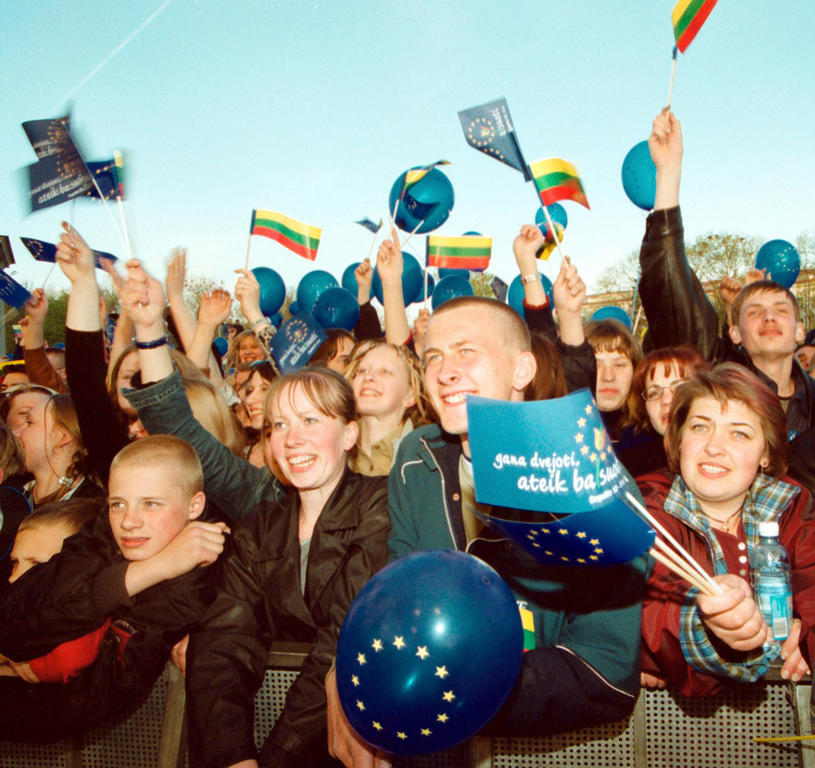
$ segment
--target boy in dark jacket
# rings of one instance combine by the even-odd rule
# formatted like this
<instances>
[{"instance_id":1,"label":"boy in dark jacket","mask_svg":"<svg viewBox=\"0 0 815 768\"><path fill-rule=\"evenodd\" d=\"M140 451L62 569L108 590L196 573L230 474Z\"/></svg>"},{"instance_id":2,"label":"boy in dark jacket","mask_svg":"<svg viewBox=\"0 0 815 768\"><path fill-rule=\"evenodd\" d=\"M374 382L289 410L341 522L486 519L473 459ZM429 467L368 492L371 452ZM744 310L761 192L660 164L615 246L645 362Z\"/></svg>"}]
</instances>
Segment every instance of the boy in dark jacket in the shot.
<instances>
[{"instance_id":1,"label":"boy in dark jacket","mask_svg":"<svg viewBox=\"0 0 815 768\"><path fill-rule=\"evenodd\" d=\"M187 633L214 596L210 570L197 567L212 564L223 550L226 525L198 521L205 507L201 467L195 453L186 442L172 436L155 436L127 445L116 457L111 467L107 515L101 505L95 520L64 542L62 551L47 562L35 566L11 583L0 597L0 654L18 664L47 654L57 646L88 634L111 620L94 661L65 683L31 683L17 677L0 677L0 740L55 741L126 716L148 696L168 657L172 646Z\"/></svg>"}]
</instances>

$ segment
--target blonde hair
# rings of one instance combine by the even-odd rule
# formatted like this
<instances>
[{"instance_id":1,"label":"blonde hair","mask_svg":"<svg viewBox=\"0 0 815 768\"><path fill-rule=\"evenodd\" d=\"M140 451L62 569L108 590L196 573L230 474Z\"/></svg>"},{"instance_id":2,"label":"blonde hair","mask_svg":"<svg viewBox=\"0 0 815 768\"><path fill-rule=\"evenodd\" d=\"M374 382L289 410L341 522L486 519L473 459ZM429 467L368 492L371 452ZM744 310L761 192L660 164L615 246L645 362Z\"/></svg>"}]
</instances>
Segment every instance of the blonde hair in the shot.
<instances>
[{"instance_id":1,"label":"blonde hair","mask_svg":"<svg viewBox=\"0 0 815 768\"><path fill-rule=\"evenodd\" d=\"M175 470L172 478L182 489L188 498L203 490L203 473L200 461L194 449L185 441L173 435L151 435L130 443L118 452L111 463L110 472L127 466L154 467L161 470L161 474L166 477L171 471ZM173 467L167 466L173 463Z\"/></svg>"},{"instance_id":2,"label":"blonde hair","mask_svg":"<svg viewBox=\"0 0 815 768\"><path fill-rule=\"evenodd\" d=\"M237 423L234 414L216 387L209 381L202 379L183 379L184 390L191 408L196 419L206 430L224 444L234 455L241 456L245 442Z\"/></svg>"},{"instance_id":3,"label":"blonde hair","mask_svg":"<svg viewBox=\"0 0 815 768\"><path fill-rule=\"evenodd\" d=\"M223 368L228 371L229 369L237 366L239 362L238 358L240 349L240 344L244 339L251 338L259 349L263 352L263 357L267 356L262 346L256 337L253 331L248 330L238 333L229 344L226 354L223 359Z\"/></svg>"}]
</instances>

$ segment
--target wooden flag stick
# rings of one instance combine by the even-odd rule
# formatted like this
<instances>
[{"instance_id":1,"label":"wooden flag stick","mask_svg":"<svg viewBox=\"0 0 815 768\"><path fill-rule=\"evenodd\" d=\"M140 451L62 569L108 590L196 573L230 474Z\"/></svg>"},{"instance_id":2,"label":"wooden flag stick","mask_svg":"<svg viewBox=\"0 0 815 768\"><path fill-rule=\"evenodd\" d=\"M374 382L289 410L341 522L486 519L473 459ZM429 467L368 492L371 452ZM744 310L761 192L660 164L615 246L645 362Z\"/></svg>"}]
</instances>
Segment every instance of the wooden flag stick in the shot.
<instances>
[{"instance_id":1,"label":"wooden flag stick","mask_svg":"<svg viewBox=\"0 0 815 768\"><path fill-rule=\"evenodd\" d=\"M44 291L47 282L57 265L55 260L55 262L49 270L40 288Z\"/></svg>"},{"instance_id":2,"label":"wooden flag stick","mask_svg":"<svg viewBox=\"0 0 815 768\"><path fill-rule=\"evenodd\" d=\"M690 555L676 540L639 501L630 491L626 491L626 497L630 504L659 532L665 537L685 559L687 565L691 567L704 582L708 584L711 590L716 594L722 594L723 590L712 578Z\"/></svg>"},{"instance_id":3,"label":"wooden flag stick","mask_svg":"<svg viewBox=\"0 0 815 768\"><path fill-rule=\"evenodd\" d=\"M407 245L407 244L416 233L420 227L424 224L425 219L422 219L404 241L400 243L400 249Z\"/></svg>"},{"instance_id":4,"label":"wooden flag stick","mask_svg":"<svg viewBox=\"0 0 815 768\"><path fill-rule=\"evenodd\" d=\"M427 310L428 286L428 272L427 259L424 271L424 288L423 309Z\"/></svg>"},{"instance_id":5,"label":"wooden flag stick","mask_svg":"<svg viewBox=\"0 0 815 768\"><path fill-rule=\"evenodd\" d=\"M677 48L678 47L674 46L672 56L672 65L668 96L667 103L667 108L670 109L672 101L672 96L674 85L675 76L677 64Z\"/></svg>"},{"instance_id":6,"label":"wooden flag stick","mask_svg":"<svg viewBox=\"0 0 815 768\"><path fill-rule=\"evenodd\" d=\"M251 230L248 238L244 270L248 270L250 251L252 232L251 234Z\"/></svg>"},{"instance_id":7,"label":"wooden flag stick","mask_svg":"<svg viewBox=\"0 0 815 768\"><path fill-rule=\"evenodd\" d=\"M714 594L709 587L705 584L693 573L688 569L677 555L664 544L658 537L655 541L655 546L648 552L652 557L664 565L671 571L691 584L704 594L710 596Z\"/></svg>"},{"instance_id":8,"label":"wooden flag stick","mask_svg":"<svg viewBox=\"0 0 815 768\"><path fill-rule=\"evenodd\" d=\"M127 259L129 260L133 258L133 256L130 239L125 217L122 198L117 193L116 197L117 205L117 209L119 213Z\"/></svg>"}]
</instances>

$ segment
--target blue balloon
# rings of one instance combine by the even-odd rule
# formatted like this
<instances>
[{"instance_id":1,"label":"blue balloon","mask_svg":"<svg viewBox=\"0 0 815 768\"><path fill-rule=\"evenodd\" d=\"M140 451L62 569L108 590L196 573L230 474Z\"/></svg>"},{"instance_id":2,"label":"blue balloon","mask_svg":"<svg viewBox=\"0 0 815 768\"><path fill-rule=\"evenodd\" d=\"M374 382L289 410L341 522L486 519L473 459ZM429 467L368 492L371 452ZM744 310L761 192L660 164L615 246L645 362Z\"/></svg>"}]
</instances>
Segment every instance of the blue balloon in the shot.
<instances>
[{"instance_id":1,"label":"blue balloon","mask_svg":"<svg viewBox=\"0 0 815 768\"><path fill-rule=\"evenodd\" d=\"M316 301L322 292L331 287L338 287L338 282L331 274L323 270L314 270L304 275L297 288L297 300L302 311L313 313L313 308Z\"/></svg>"},{"instance_id":2,"label":"blue balloon","mask_svg":"<svg viewBox=\"0 0 815 768\"><path fill-rule=\"evenodd\" d=\"M445 278L440 279L433 291L432 298L432 309L435 310L445 302L453 298L461 296L472 296L474 291L469 281L457 276L450 276Z\"/></svg>"},{"instance_id":3,"label":"blue balloon","mask_svg":"<svg viewBox=\"0 0 815 768\"><path fill-rule=\"evenodd\" d=\"M476 231L467 231L463 233L463 236L476 236L481 237L482 235L480 232Z\"/></svg>"},{"instance_id":4,"label":"blue balloon","mask_svg":"<svg viewBox=\"0 0 815 768\"><path fill-rule=\"evenodd\" d=\"M402 251L403 261L402 284L403 299L406 306L412 302L419 291L424 289L421 285L423 278L422 268L417 259L412 254ZM375 269L372 284L372 291L374 296L379 300L380 304L383 303L382 283L378 273Z\"/></svg>"},{"instance_id":5,"label":"blue balloon","mask_svg":"<svg viewBox=\"0 0 815 768\"><path fill-rule=\"evenodd\" d=\"M229 343L227 339L223 337L219 336L214 338L213 342L214 346L218 349L219 354L223 357L227 352Z\"/></svg>"},{"instance_id":6,"label":"blue balloon","mask_svg":"<svg viewBox=\"0 0 815 768\"><path fill-rule=\"evenodd\" d=\"M439 275L440 279L444 279L445 277L456 276L469 281L470 277L469 270L464 269L446 268L439 268Z\"/></svg>"},{"instance_id":7,"label":"blue balloon","mask_svg":"<svg viewBox=\"0 0 815 768\"><path fill-rule=\"evenodd\" d=\"M276 313L282 306L286 297L286 286L281 276L273 269L266 267L257 267L251 270L258 282L260 287L260 309L263 315L270 316Z\"/></svg>"},{"instance_id":8,"label":"blue balloon","mask_svg":"<svg viewBox=\"0 0 815 768\"><path fill-rule=\"evenodd\" d=\"M360 264L360 262L356 262L349 265L343 272L340 285L354 295L357 295L358 289L358 284L354 273L356 269Z\"/></svg>"},{"instance_id":9,"label":"blue balloon","mask_svg":"<svg viewBox=\"0 0 815 768\"><path fill-rule=\"evenodd\" d=\"M322 292L315 303L312 313L316 321L324 328L342 328L349 331L354 328L359 318L360 312L357 298L343 287L331 287Z\"/></svg>"},{"instance_id":10,"label":"blue balloon","mask_svg":"<svg viewBox=\"0 0 815 768\"><path fill-rule=\"evenodd\" d=\"M503 704L516 682L522 659L522 630L515 598L496 571L477 558L454 550L427 550L402 557L374 575L360 591L346 615L337 646L336 677L340 700L351 725L367 742L388 752L409 755L440 751L465 741L490 721Z\"/></svg>"},{"instance_id":11,"label":"blue balloon","mask_svg":"<svg viewBox=\"0 0 815 768\"><path fill-rule=\"evenodd\" d=\"M507 296L507 302L521 317L525 319L525 313L523 304L524 296L524 289L520 274L515 278L510 285ZM550 307L553 306L554 300L552 283L545 274L539 272L544 290L549 300Z\"/></svg>"},{"instance_id":12,"label":"blue balloon","mask_svg":"<svg viewBox=\"0 0 815 768\"><path fill-rule=\"evenodd\" d=\"M650 150L647 141L642 141L635 145L627 154L622 165L622 182L625 193L631 201L640 208L649 211L654 208L656 189L656 168L650 154Z\"/></svg>"},{"instance_id":13,"label":"blue balloon","mask_svg":"<svg viewBox=\"0 0 815 768\"><path fill-rule=\"evenodd\" d=\"M555 225L559 224L564 231L568 223L568 217L566 209L558 203L554 203L547 206L550 217ZM543 208L539 207L535 216L535 222L541 230L545 237L552 239L548 226Z\"/></svg>"},{"instance_id":14,"label":"blue balloon","mask_svg":"<svg viewBox=\"0 0 815 768\"><path fill-rule=\"evenodd\" d=\"M289 312L291 316L298 314L301 310L299 303L295 300L290 303L289 308Z\"/></svg>"},{"instance_id":15,"label":"blue balloon","mask_svg":"<svg viewBox=\"0 0 815 768\"><path fill-rule=\"evenodd\" d=\"M799 274L801 266L800 255L794 245L787 241L779 239L773 239L761 246L757 253L755 265L757 269L766 269L772 280L787 288L791 287L795 282Z\"/></svg>"},{"instance_id":16,"label":"blue balloon","mask_svg":"<svg viewBox=\"0 0 815 768\"><path fill-rule=\"evenodd\" d=\"M279 328L282 324L283 318L281 313L277 312L269 318L270 322L275 328Z\"/></svg>"},{"instance_id":17,"label":"blue balloon","mask_svg":"<svg viewBox=\"0 0 815 768\"><path fill-rule=\"evenodd\" d=\"M393 184L389 198L389 211L393 212L399 198L395 220L398 227L407 232L425 233L436 229L446 221L454 205L454 191L451 183L445 174L437 168L433 168L418 181L404 191L404 182L407 171L401 174Z\"/></svg>"},{"instance_id":18,"label":"blue balloon","mask_svg":"<svg viewBox=\"0 0 815 768\"><path fill-rule=\"evenodd\" d=\"M422 270L422 282L416 295L411 303L423 303L425 294L424 284L425 274L425 270ZM427 275L427 297L432 298L435 286L435 280L432 274L428 270Z\"/></svg>"},{"instance_id":19,"label":"blue balloon","mask_svg":"<svg viewBox=\"0 0 815 768\"><path fill-rule=\"evenodd\" d=\"M627 327L631 329L631 319L628 313L618 306L609 305L597 309L592 315L590 321L599 321L612 319L620 322Z\"/></svg>"}]
</instances>

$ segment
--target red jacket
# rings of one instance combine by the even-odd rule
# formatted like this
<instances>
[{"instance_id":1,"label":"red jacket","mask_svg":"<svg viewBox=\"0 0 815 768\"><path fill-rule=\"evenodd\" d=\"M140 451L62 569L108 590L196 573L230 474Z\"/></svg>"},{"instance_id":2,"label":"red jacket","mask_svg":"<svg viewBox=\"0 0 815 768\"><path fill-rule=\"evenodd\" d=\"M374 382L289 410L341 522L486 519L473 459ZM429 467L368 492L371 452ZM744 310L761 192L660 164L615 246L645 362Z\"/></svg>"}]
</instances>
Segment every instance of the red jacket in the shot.
<instances>
[{"instance_id":1,"label":"red jacket","mask_svg":"<svg viewBox=\"0 0 815 768\"><path fill-rule=\"evenodd\" d=\"M670 685L686 696L706 696L718 691L728 679L693 668L687 661L680 645L680 610L690 585L660 563L655 563L646 587L643 609L642 671L666 679ZM801 488L801 492L791 501L779 519L780 533L779 540L790 556L794 615L802 620L800 650L811 667L815 651L815 514L809 492L787 476L783 481ZM712 549L704 536L664 510L663 506L675 476L666 471L640 477L637 481L649 511L708 573L714 574ZM725 660L738 664L747 654L734 651L723 644L714 642L717 650ZM749 582L749 563L745 577Z\"/></svg>"}]
</instances>

